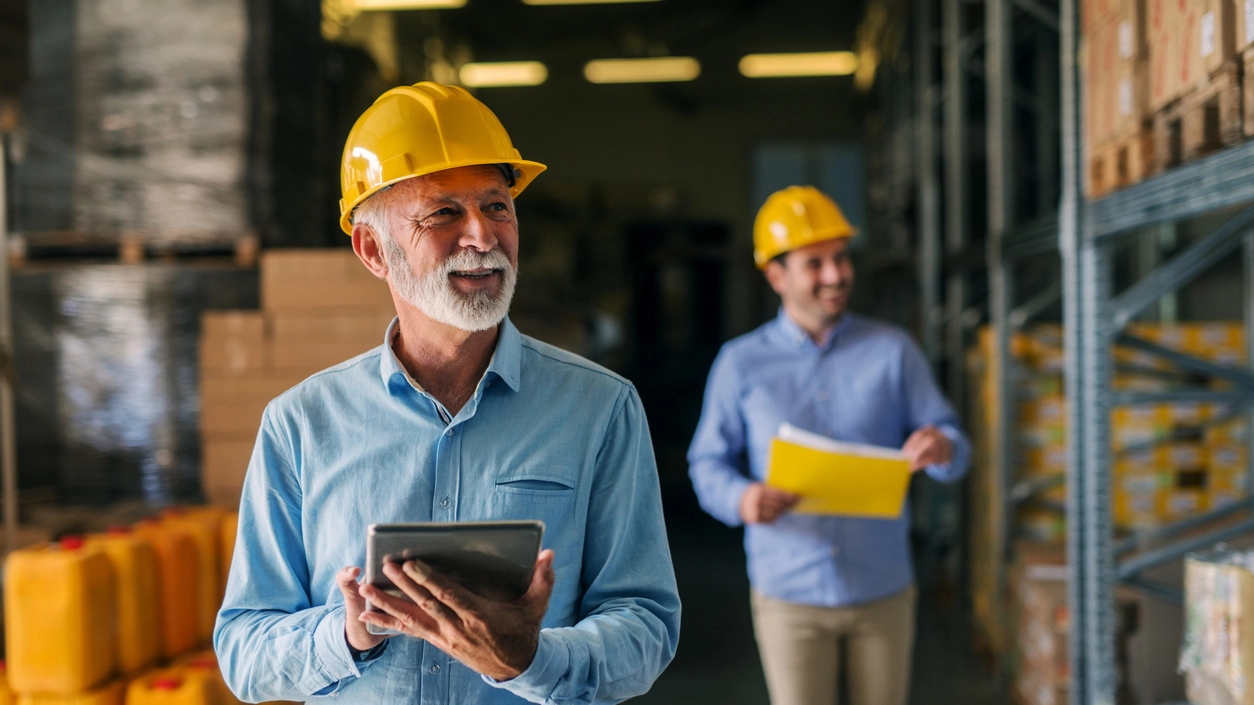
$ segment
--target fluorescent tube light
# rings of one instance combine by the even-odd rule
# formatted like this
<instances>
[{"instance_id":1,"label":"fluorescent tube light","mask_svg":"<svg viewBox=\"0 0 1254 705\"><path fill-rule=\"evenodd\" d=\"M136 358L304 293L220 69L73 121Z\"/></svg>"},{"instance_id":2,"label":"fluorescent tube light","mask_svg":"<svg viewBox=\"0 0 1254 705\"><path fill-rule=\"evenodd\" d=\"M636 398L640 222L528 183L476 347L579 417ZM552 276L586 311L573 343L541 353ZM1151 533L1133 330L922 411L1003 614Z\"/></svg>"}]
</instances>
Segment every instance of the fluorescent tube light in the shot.
<instances>
[{"instance_id":1,"label":"fluorescent tube light","mask_svg":"<svg viewBox=\"0 0 1254 705\"><path fill-rule=\"evenodd\" d=\"M841 76L855 73L859 64L857 56L850 51L778 54L752 54L744 56L739 63L740 72L748 78L811 76Z\"/></svg>"},{"instance_id":2,"label":"fluorescent tube light","mask_svg":"<svg viewBox=\"0 0 1254 705\"><path fill-rule=\"evenodd\" d=\"M536 6L561 5L600 4L636 3L647 2L656 2L660 0L523 0L524 4Z\"/></svg>"},{"instance_id":3,"label":"fluorescent tube light","mask_svg":"<svg viewBox=\"0 0 1254 705\"><path fill-rule=\"evenodd\" d=\"M664 57L644 59L601 59L590 61L585 65L584 74L587 80L593 83L623 83L691 81L700 74L700 64L696 59L689 57Z\"/></svg>"},{"instance_id":4,"label":"fluorescent tube light","mask_svg":"<svg viewBox=\"0 0 1254 705\"><path fill-rule=\"evenodd\" d=\"M539 61L519 61L515 62L481 62L464 64L458 72L462 84L469 87L535 86L544 83L548 74L546 66Z\"/></svg>"},{"instance_id":5,"label":"fluorescent tube light","mask_svg":"<svg viewBox=\"0 0 1254 705\"><path fill-rule=\"evenodd\" d=\"M359 11L386 10L433 9L451 9L463 7L468 0L351 0L351 4Z\"/></svg>"}]
</instances>

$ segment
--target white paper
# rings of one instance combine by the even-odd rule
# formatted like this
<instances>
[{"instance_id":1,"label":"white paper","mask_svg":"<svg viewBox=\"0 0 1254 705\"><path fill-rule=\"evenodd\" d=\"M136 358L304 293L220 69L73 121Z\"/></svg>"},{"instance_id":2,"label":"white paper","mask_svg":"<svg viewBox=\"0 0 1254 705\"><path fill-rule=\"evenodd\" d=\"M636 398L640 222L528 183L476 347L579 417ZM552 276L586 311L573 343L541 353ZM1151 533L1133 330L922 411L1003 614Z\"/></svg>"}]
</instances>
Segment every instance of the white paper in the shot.
<instances>
[{"instance_id":1,"label":"white paper","mask_svg":"<svg viewBox=\"0 0 1254 705\"><path fill-rule=\"evenodd\" d=\"M867 444L854 443L839 441L795 427L787 423L782 423L777 432L777 437L781 440L793 443L816 450L862 457L904 461L905 457L901 450Z\"/></svg>"},{"instance_id":2,"label":"white paper","mask_svg":"<svg viewBox=\"0 0 1254 705\"><path fill-rule=\"evenodd\" d=\"M1247 43L1254 42L1254 0L1245 0L1244 5L1244 18L1245 36L1244 41Z\"/></svg>"},{"instance_id":3,"label":"white paper","mask_svg":"<svg viewBox=\"0 0 1254 705\"><path fill-rule=\"evenodd\" d=\"M1133 36L1131 24L1127 20L1120 22L1119 31L1119 48L1121 58L1131 58L1133 53Z\"/></svg>"},{"instance_id":4,"label":"white paper","mask_svg":"<svg viewBox=\"0 0 1254 705\"><path fill-rule=\"evenodd\" d=\"M1201 54L1202 57L1207 57L1215 52L1215 16L1213 11L1203 15L1200 26L1201 32L1200 42Z\"/></svg>"}]
</instances>

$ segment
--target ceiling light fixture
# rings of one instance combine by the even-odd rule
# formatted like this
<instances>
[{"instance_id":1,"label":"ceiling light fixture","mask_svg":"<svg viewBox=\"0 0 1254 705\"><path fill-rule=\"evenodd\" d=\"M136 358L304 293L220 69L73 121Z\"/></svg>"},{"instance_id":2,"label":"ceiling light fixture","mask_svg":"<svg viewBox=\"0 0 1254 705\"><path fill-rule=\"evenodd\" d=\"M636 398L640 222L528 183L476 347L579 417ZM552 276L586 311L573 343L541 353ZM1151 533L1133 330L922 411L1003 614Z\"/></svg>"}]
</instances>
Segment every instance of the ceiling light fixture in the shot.
<instances>
[{"instance_id":1,"label":"ceiling light fixture","mask_svg":"<svg viewBox=\"0 0 1254 705\"><path fill-rule=\"evenodd\" d=\"M359 11L388 10L433 9L453 9L463 7L468 0L351 0L352 5Z\"/></svg>"},{"instance_id":2,"label":"ceiling light fixture","mask_svg":"<svg viewBox=\"0 0 1254 705\"><path fill-rule=\"evenodd\" d=\"M584 74L588 81L600 84L613 83L674 82L694 80L700 74L701 68L697 60L690 57L664 57L644 59L601 59L590 61L585 65Z\"/></svg>"},{"instance_id":3,"label":"ceiling light fixture","mask_svg":"<svg viewBox=\"0 0 1254 705\"><path fill-rule=\"evenodd\" d=\"M524 4L536 6L565 5L598 4L642 3L645 2L656 2L660 0L523 0Z\"/></svg>"},{"instance_id":4,"label":"ceiling light fixture","mask_svg":"<svg viewBox=\"0 0 1254 705\"><path fill-rule=\"evenodd\" d=\"M543 84L549 75L546 66L539 61L519 61L515 62L480 62L464 64L459 71L460 80L463 85L473 87L533 86Z\"/></svg>"},{"instance_id":5,"label":"ceiling light fixture","mask_svg":"<svg viewBox=\"0 0 1254 705\"><path fill-rule=\"evenodd\" d=\"M740 72L746 77L753 78L815 76L839 76L850 75L856 72L859 64L858 58L854 53L846 51L828 52L778 54L752 54L744 56L739 63Z\"/></svg>"}]
</instances>

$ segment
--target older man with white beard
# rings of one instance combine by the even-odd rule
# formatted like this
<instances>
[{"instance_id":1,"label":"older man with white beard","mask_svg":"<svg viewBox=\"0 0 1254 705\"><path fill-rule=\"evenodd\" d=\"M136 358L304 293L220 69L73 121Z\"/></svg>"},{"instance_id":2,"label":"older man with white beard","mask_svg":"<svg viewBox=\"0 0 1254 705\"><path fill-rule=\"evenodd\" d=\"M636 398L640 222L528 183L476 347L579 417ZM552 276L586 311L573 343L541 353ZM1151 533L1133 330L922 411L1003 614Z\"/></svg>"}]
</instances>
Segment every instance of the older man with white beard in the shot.
<instances>
[{"instance_id":1,"label":"older man with white beard","mask_svg":"<svg viewBox=\"0 0 1254 705\"><path fill-rule=\"evenodd\" d=\"M513 200L544 167L521 159L495 115L462 89L424 83L388 91L358 120L344 148L342 224L364 266L389 284L398 313L380 347L315 375L273 401L266 410L245 483L235 558L213 639L227 682L240 699L251 702L332 696L342 703L405 703L616 702L645 692L674 655L678 638L679 602L663 523L655 462L640 401L631 383L585 360L520 334L506 318L515 283L519 238ZM544 545L526 595L512 602L482 598L416 562L384 570L409 601L358 583L369 523L533 519L545 521ZM389 639L369 632L368 624L402 633ZM383 611L365 611L366 599Z\"/></svg>"}]
</instances>

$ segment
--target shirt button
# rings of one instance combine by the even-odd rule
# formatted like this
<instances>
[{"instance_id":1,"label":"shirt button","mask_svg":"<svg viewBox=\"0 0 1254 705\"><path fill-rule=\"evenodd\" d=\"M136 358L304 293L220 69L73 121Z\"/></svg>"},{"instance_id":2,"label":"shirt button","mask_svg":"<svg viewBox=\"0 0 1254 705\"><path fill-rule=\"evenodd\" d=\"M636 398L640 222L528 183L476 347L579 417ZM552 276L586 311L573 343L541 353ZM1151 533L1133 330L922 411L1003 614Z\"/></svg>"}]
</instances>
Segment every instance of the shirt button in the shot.
<instances>
[{"instance_id":1,"label":"shirt button","mask_svg":"<svg viewBox=\"0 0 1254 705\"><path fill-rule=\"evenodd\" d=\"M440 506L443 508L448 508L451 504L450 498L446 496L440 502Z\"/></svg>"},{"instance_id":2,"label":"shirt button","mask_svg":"<svg viewBox=\"0 0 1254 705\"><path fill-rule=\"evenodd\" d=\"M817 398L820 400L826 400L828 396L827 392L825 391L820 390L817 394Z\"/></svg>"},{"instance_id":3,"label":"shirt button","mask_svg":"<svg viewBox=\"0 0 1254 705\"><path fill-rule=\"evenodd\" d=\"M839 555L840 551L839 547L835 546L832 546L829 551L832 557L836 557Z\"/></svg>"},{"instance_id":4,"label":"shirt button","mask_svg":"<svg viewBox=\"0 0 1254 705\"><path fill-rule=\"evenodd\" d=\"M456 434L454 429L450 429L446 432L446 436L451 437L452 437Z\"/></svg>"},{"instance_id":5,"label":"shirt button","mask_svg":"<svg viewBox=\"0 0 1254 705\"><path fill-rule=\"evenodd\" d=\"M440 664L432 663L428 671L432 674L437 674L440 669Z\"/></svg>"}]
</instances>

